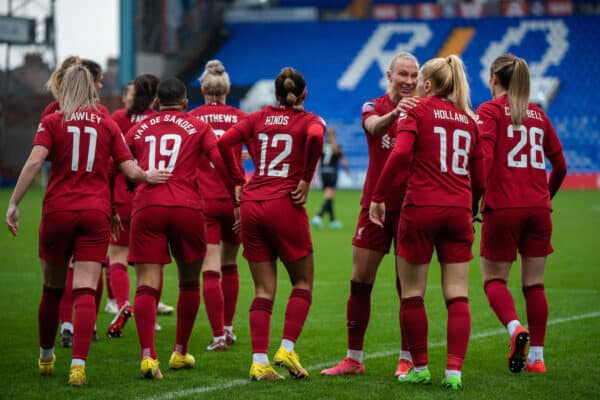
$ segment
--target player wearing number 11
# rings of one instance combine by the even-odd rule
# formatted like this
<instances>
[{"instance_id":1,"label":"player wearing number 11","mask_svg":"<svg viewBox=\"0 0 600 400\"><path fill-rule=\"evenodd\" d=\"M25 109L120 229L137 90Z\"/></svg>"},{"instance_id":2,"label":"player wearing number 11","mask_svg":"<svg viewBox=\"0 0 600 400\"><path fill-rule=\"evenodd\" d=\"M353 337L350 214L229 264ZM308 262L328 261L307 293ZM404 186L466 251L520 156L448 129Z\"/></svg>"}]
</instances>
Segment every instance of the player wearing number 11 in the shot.
<instances>
[{"instance_id":1,"label":"player wearing number 11","mask_svg":"<svg viewBox=\"0 0 600 400\"><path fill-rule=\"evenodd\" d=\"M109 116L99 111L96 106L97 92L90 72L78 62L65 70L60 101L60 110L43 118L34 137L32 151L22 170L9 203L7 214L7 224L13 235L17 234L19 221L18 204L38 173L44 160L48 158L52 165L52 172L44 198L39 235L39 255L41 259L43 276L43 291L38 313L40 348L39 370L42 375L53 374L55 359L53 348L59 320L59 307L61 296L64 290L69 260L73 259L74 330L72 360L69 384L79 386L86 384L85 366L96 319L95 294L110 236L109 220L111 213L109 185L109 160L111 156L130 180L137 182L159 183L167 180L170 174L154 171L146 173L134 164L133 158L124 141L119 128Z\"/></svg>"},{"instance_id":2,"label":"player wearing number 11","mask_svg":"<svg viewBox=\"0 0 600 400\"><path fill-rule=\"evenodd\" d=\"M442 382L444 386L454 389L462 388L461 371L470 336L471 320L468 298L468 278L469 262L472 258L471 246L473 241L472 208L478 201L484 186L483 156L478 138L475 116L469 106L469 89L462 62L456 55L432 59L422 67L417 78L417 93L425 97L398 122L396 145L385 165L374 192L370 209L370 217L373 222L382 227L385 217L384 197L397 172L407 170L412 155L407 191L399 221L397 237L397 262L402 292L400 316L402 331L406 336L414 367L402 382L429 383L431 378L428 368L427 335L427 317L423 300L426 288L429 264L435 247L442 270L442 288L448 311L447 330L447 357L445 377Z\"/></svg>"},{"instance_id":3,"label":"player wearing number 11","mask_svg":"<svg viewBox=\"0 0 600 400\"><path fill-rule=\"evenodd\" d=\"M552 230L551 213L551 200L557 192L566 174L566 166L561 144L554 129L545 113L538 107L529 103L530 78L527 63L522 59L506 53L492 62L490 69L490 87L494 99L481 105L478 110L478 115L488 178L482 209L483 223L481 246L481 267L485 291L491 307L512 338L508 362L509 369L516 374L525 367L528 372L544 373L543 349L548 313L548 307L543 283L546 258L553 250L550 242ZM506 285L511 266L516 257L517 249L521 255L521 274L529 331L521 325L517 316L513 298ZM545 161L546 156L552 165L552 171L548 182ZM529 334L532 338L529 353L526 362L525 353Z\"/></svg>"},{"instance_id":4,"label":"player wearing number 11","mask_svg":"<svg viewBox=\"0 0 600 400\"><path fill-rule=\"evenodd\" d=\"M253 359L249 377L254 380L274 380L283 379L270 365L268 358L269 337L271 316L277 284L276 259L280 258L288 271L293 288L287 304L282 343L274 358L275 364L285 367L294 378L307 378L309 373L301 366L294 345L302 330L311 305L314 274L313 254L307 213L303 206L308 196L309 186L322 151L325 123L320 117L302 109L306 95L306 84L303 76L293 68L287 67L280 72L275 81L275 92L279 105L266 107L252 114L228 130L221 138L218 143L223 158L236 180L242 181L243 175L238 166L239 153L233 152L237 145L243 142L248 143L253 150L254 174L243 190L241 209L241 226L244 256L248 260L255 285L255 297L250 308L250 325Z\"/></svg>"}]
</instances>

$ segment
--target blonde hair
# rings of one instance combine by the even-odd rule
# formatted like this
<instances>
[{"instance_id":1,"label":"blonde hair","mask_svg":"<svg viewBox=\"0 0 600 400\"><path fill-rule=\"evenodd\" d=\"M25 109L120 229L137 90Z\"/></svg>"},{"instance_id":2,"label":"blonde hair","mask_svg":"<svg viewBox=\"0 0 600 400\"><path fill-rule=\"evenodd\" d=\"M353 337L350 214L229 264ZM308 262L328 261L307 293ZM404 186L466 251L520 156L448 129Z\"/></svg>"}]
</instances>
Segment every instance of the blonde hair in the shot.
<instances>
[{"instance_id":1,"label":"blonde hair","mask_svg":"<svg viewBox=\"0 0 600 400\"><path fill-rule=\"evenodd\" d=\"M47 89L51 92L55 100L59 102L61 101L62 89L62 85L65 73L68 68L72 65L81 64L80 58L76 56L68 56L61 64L51 75L49 79L46 84Z\"/></svg>"},{"instance_id":2,"label":"blonde hair","mask_svg":"<svg viewBox=\"0 0 600 400\"><path fill-rule=\"evenodd\" d=\"M514 125L520 125L525 117L529 103L530 89L530 76L527 64L524 59L515 56L511 54L505 54L495 59L492 63L490 69L491 74L496 76L500 84L507 92L507 96L511 112L511 120Z\"/></svg>"},{"instance_id":3,"label":"blonde hair","mask_svg":"<svg viewBox=\"0 0 600 400\"><path fill-rule=\"evenodd\" d=\"M451 55L445 58L435 58L430 60L424 64L421 70L423 81L430 80L435 88L436 94L446 97L455 103L458 108L474 119L475 115L471 108L470 101L470 89L462 60L457 55Z\"/></svg>"},{"instance_id":4,"label":"blonde hair","mask_svg":"<svg viewBox=\"0 0 600 400\"><path fill-rule=\"evenodd\" d=\"M417 69L419 68L419 64L417 59L414 55L410 54L412 53L404 52L405 51L397 53L390 62L388 70L391 71L393 70L397 62L402 60L415 62Z\"/></svg>"},{"instance_id":5,"label":"blonde hair","mask_svg":"<svg viewBox=\"0 0 600 400\"><path fill-rule=\"evenodd\" d=\"M202 94L204 95L206 102L212 102L219 101L224 102L226 96L229 92L231 84L229 76L220 60L211 60L207 62L204 71L199 79L201 86Z\"/></svg>"},{"instance_id":6,"label":"blonde hair","mask_svg":"<svg viewBox=\"0 0 600 400\"><path fill-rule=\"evenodd\" d=\"M79 64L68 67L64 73L62 84L62 91L60 103L60 108L65 121L69 120L74 112L81 108L96 108L97 94L92 75L89 70Z\"/></svg>"}]
</instances>

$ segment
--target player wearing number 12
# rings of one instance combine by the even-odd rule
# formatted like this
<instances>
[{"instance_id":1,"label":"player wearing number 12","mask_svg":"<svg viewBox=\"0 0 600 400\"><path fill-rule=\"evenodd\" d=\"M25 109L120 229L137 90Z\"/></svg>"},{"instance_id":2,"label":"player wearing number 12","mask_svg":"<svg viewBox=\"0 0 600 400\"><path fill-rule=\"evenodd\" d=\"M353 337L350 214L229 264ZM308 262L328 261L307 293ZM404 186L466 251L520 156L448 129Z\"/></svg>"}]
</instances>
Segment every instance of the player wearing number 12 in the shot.
<instances>
[{"instance_id":1,"label":"player wearing number 12","mask_svg":"<svg viewBox=\"0 0 600 400\"><path fill-rule=\"evenodd\" d=\"M231 198L233 202L233 184L230 180L216 145L216 138L209 125L186 113L187 101L185 84L175 78L169 78L159 82L157 94L160 111L131 128L126 137L140 166L167 170L172 172L172 180L161 186L140 185L136 190L132 206L131 234L128 261L136 265L137 289L134 302L135 318L141 349L141 373L147 379L162 379L154 343L154 330L161 275L161 265L171 263L170 250L174 255L179 274L179 294L177 310L176 340L168 366L173 369L190 368L195 364L194 357L186 351L200 301L199 279L206 248L205 219L202 210L202 199L195 182L197 168L206 155L212 163L216 170L231 189Z\"/></svg>"},{"instance_id":2,"label":"player wearing number 12","mask_svg":"<svg viewBox=\"0 0 600 400\"><path fill-rule=\"evenodd\" d=\"M538 107L529 103L530 78L526 61L509 53L497 58L490 66L490 86L494 99L481 105L478 110L478 115L488 178L482 209L483 221L481 244L481 268L485 291L491 307L510 335L511 341L508 364L510 370L516 374L524 368L529 372L542 373L546 371L543 358L543 349L548 313L548 305L544 288L544 273L546 258L553 250L550 241L552 232L551 211L551 200L559 189L567 170L561 144L554 129L545 113ZM517 251L521 254L521 274L529 331L521 325L516 312L513 298L506 285ZM547 182L545 160L547 156L552 166L552 171ZM530 334L531 346L526 360L524 355Z\"/></svg>"},{"instance_id":3,"label":"player wearing number 12","mask_svg":"<svg viewBox=\"0 0 600 400\"><path fill-rule=\"evenodd\" d=\"M275 92L279 105L267 107L250 115L225 133L217 144L231 173L239 182L244 176L238 166L239 154L234 153L235 146L243 142L248 143L254 148L253 157L255 171L250 181L243 189L241 208L241 227L244 250L244 257L248 260L255 285L255 297L250 307L250 325L253 359L249 375L252 380L275 380L284 379L271 366L268 359L269 335L272 309L277 285L276 259L280 258L288 271L293 288L287 306L281 346L274 356L275 364L286 368L293 378L308 378L308 373L302 366L294 349L295 344L302 330L311 305L314 274L313 252L307 214L304 207L313 175L322 151L325 123L320 117L304 110L303 105L306 95L306 84L303 76L293 68L287 67L280 72L275 81Z\"/></svg>"},{"instance_id":4,"label":"player wearing number 12","mask_svg":"<svg viewBox=\"0 0 600 400\"><path fill-rule=\"evenodd\" d=\"M398 122L396 146L387 161L374 192L370 209L370 218L376 224L382 226L385 219L385 194L398 172L407 169L412 154L408 186L400 218L397 235L398 247L396 252L399 278L402 286L401 311L402 333L406 335L414 366L403 382L429 383L427 340L428 323L423 299L426 289L428 268L435 247L442 270L442 288L448 311L447 330L447 357L445 377L442 382L444 386L456 389L462 388L461 371L470 335L471 319L468 301L468 278L469 262L472 258L471 246L473 241L472 212L473 203L478 201L484 185L483 156L478 138L475 116L469 106L469 89L462 62L456 55L432 59L421 68L417 80L417 93L425 97Z\"/></svg>"},{"instance_id":5,"label":"player wearing number 12","mask_svg":"<svg viewBox=\"0 0 600 400\"><path fill-rule=\"evenodd\" d=\"M59 319L59 303L64 290L69 260L73 258L74 329L72 359L69 384L79 386L86 384L85 363L89 350L96 319L95 295L101 267L106 255L110 233L109 219L111 210L108 175L111 156L130 180L158 183L167 179L169 174L146 173L133 163L133 158L124 141L119 128L107 115L97 110L96 103L97 95L90 72L78 62L66 69L60 101L60 111L44 117L34 138L32 151L20 175L9 204L7 223L11 232L16 236L19 222L18 204L38 173L44 160L48 158L52 165L52 172L43 203L39 237L39 255L42 261L43 281L43 290L38 313L40 348L39 370L42 375L53 374L55 359L53 348Z\"/></svg>"}]
</instances>

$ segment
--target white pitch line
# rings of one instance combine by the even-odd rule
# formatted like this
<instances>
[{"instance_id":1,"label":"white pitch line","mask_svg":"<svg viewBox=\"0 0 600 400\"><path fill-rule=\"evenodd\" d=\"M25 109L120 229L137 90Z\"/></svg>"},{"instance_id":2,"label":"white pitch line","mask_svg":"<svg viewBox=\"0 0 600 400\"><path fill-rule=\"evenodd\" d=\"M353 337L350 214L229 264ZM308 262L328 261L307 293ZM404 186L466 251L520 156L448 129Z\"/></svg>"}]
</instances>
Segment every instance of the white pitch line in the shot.
<instances>
[{"instance_id":1,"label":"white pitch line","mask_svg":"<svg viewBox=\"0 0 600 400\"><path fill-rule=\"evenodd\" d=\"M149 397L142 397L143 400L169 400L181 397L228 389L234 387L250 384L252 382L247 379L239 379L223 384L211 386L193 388L169 392ZM548 321L548 325L554 325L566 323L579 320L600 317L600 312L591 312L574 316L555 319ZM470 335L470 341L500 335L506 333L506 329L494 329ZM397 349L370 353L363 358L368 359L374 359L387 357L398 353ZM309 366L305 369L311 370L320 369L327 366L333 365L336 361L325 362ZM441 347L446 345L446 341L430 342L427 347L432 348Z\"/></svg>"}]
</instances>

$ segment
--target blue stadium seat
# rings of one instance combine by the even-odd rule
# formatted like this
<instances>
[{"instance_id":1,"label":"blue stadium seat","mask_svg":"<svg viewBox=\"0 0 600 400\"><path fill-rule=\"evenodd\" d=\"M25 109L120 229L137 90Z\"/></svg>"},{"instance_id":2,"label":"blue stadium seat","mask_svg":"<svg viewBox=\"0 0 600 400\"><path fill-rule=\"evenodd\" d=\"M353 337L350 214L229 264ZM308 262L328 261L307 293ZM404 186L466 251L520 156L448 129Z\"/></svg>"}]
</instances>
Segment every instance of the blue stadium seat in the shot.
<instances>
[{"instance_id":1,"label":"blue stadium seat","mask_svg":"<svg viewBox=\"0 0 600 400\"><path fill-rule=\"evenodd\" d=\"M472 100L474 107L491 98L487 85L489 63L496 56L492 50L510 52L525 58L533 71L541 71L543 75L560 79L560 87L547 112L553 121L564 145L570 170L579 172L600 171L600 92L596 88L600 49L595 38L600 37L600 17L574 16L559 18L493 18L477 20L445 19L430 21L330 21L258 24L229 24L230 38L215 56L225 63L234 86L249 87L258 80L274 78L282 67L289 65L295 67L305 75L308 85L307 109L315 111L338 129L338 136L355 171L366 169L368 160L360 118L360 109L363 102L381 95L384 91L380 84L389 59L398 50L408 49L422 62L435 57L454 27L469 25L477 30L462 56L466 65L472 87ZM360 57L366 60L361 68Z\"/></svg>"}]
</instances>

